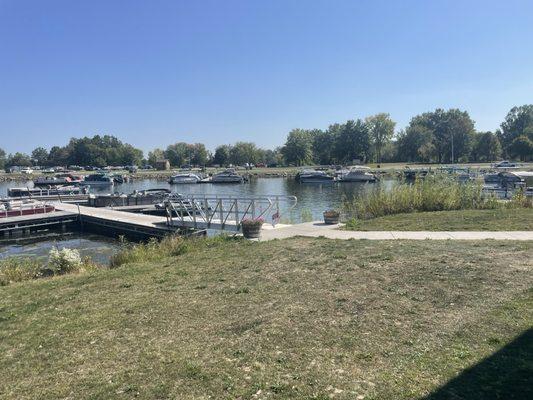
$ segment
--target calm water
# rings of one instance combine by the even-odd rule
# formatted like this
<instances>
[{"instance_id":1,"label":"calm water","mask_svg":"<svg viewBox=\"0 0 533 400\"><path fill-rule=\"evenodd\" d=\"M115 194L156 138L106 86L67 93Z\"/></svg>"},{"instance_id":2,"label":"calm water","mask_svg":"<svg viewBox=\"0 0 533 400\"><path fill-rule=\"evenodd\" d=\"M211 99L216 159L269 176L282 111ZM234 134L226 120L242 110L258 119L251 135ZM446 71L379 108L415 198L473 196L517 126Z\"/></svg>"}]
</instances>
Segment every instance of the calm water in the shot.
<instances>
[{"instance_id":1,"label":"calm water","mask_svg":"<svg viewBox=\"0 0 533 400\"><path fill-rule=\"evenodd\" d=\"M279 178L254 178L247 184L205 184L171 185L164 181L152 179L138 180L108 188L91 188L92 193L109 193L110 191L127 194L137 190L156 188L166 188L181 194L209 194L241 196L278 195L289 195L298 197L298 204L291 210L281 207L281 223L296 223L308 220L318 220L322 218L322 211L331 208L338 208L342 205L343 199L363 194L382 185L389 187L394 184L394 180L384 181L377 183L347 183L303 184L297 182L293 179ZM0 258L10 255L17 255L22 254L40 256L46 255L52 246L56 245L65 247L78 248L82 254L93 256L97 262L106 262L109 257L116 249L116 241L99 236L82 234L76 238L72 238L58 242L46 241L26 245L18 245L0 246ZM0 197L6 196L8 187L33 187L33 183L30 181L25 183L19 182L8 182L0 183Z\"/></svg>"},{"instance_id":2,"label":"calm water","mask_svg":"<svg viewBox=\"0 0 533 400\"><path fill-rule=\"evenodd\" d=\"M0 259L10 256L25 257L33 257L41 259L45 262L51 249L55 247L60 249L65 248L73 248L78 249L82 257L89 257L98 264L107 265L110 258L119 248L119 243L114 239L103 236L85 233L81 234L76 233L63 238L48 239L32 242L24 242L21 244L14 244L0 245Z\"/></svg>"},{"instance_id":3,"label":"calm water","mask_svg":"<svg viewBox=\"0 0 533 400\"><path fill-rule=\"evenodd\" d=\"M300 184L293 179L279 178L256 178L245 184L204 184L172 185L165 181L152 179L138 180L120 185L116 185L112 188L91 188L92 193L107 193L111 191L121 193L130 193L136 190L155 188L166 188L182 194L226 194L236 196L283 195L289 195L298 197L298 203L291 213L282 216L294 223L301 222L302 214L307 218L311 215L313 219L321 219L322 212L329 208L339 208L344 198L362 194L381 185L389 187L393 185L394 180L383 181L379 183L352 183ZM0 197L6 196L8 187L33 187L33 183L30 181L25 183L0 183Z\"/></svg>"}]
</instances>

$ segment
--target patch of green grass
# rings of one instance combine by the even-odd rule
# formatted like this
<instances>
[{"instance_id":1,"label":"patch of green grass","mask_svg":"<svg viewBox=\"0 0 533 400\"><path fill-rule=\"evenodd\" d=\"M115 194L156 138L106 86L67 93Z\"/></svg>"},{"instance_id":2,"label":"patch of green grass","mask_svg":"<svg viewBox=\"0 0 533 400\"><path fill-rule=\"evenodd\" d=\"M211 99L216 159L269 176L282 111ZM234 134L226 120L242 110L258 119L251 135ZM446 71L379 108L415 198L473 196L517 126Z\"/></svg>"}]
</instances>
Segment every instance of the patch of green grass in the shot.
<instances>
[{"instance_id":1,"label":"patch of green grass","mask_svg":"<svg viewBox=\"0 0 533 400\"><path fill-rule=\"evenodd\" d=\"M365 220L352 219L347 221L345 229L364 231L430 231L533 231L533 209L517 209L473 210L443 211L408 213L392 215Z\"/></svg>"},{"instance_id":2,"label":"patch of green grass","mask_svg":"<svg viewBox=\"0 0 533 400\"><path fill-rule=\"evenodd\" d=\"M66 398L93 399L215 398L220 399L248 398L355 399L411 399L429 395L463 372L502 350L533 324L533 242L337 241L325 239L295 238L289 240L253 243L233 239L193 246L188 252L124 264L118 268L23 282L0 288L0 399ZM516 398L527 389L522 378L503 388L498 374L483 369L483 379L470 376L463 385L473 394L464 398ZM531 354L523 349L505 363L507 375L515 364L531 377ZM487 381L496 395L487 395Z\"/></svg>"}]
</instances>

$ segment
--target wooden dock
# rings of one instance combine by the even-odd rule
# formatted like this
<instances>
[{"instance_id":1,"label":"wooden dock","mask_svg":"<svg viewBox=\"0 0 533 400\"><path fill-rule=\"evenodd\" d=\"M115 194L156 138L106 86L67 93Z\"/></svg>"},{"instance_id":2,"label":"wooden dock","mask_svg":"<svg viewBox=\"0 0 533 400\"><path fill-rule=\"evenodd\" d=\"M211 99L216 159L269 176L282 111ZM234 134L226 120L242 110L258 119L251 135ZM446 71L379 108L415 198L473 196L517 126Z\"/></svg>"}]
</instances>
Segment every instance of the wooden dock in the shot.
<instances>
[{"instance_id":1,"label":"wooden dock","mask_svg":"<svg viewBox=\"0 0 533 400\"><path fill-rule=\"evenodd\" d=\"M58 211L49 213L19 216L4 218L0 218L0 231L6 236L8 236L19 233L24 234L32 231L58 227L66 229L67 224L78 223L78 214L70 211L64 211Z\"/></svg>"}]
</instances>

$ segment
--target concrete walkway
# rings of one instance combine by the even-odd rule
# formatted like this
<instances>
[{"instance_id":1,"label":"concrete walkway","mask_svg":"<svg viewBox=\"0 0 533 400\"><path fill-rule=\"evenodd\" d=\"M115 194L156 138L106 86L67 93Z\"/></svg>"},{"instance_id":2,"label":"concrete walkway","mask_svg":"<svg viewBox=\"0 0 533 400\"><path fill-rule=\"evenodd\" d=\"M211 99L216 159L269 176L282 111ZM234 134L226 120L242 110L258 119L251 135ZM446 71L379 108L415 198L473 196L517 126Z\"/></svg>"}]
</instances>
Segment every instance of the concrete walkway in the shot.
<instances>
[{"instance_id":1,"label":"concrete walkway","mask_svg":"<svg viewBox=\"0 0 533 400\"><path fill-rule=\"evenodd\" d=\"M297 236L314 237L324 237L332 239L343 239L394 240L402 239L417 240L482 240L486 239L507 240L533 241L533 231L345 231L339 229L340 225L326 225L321 222L311 222L302 224L279 226L273 228L265 224L261 234L261 241L266 241L276 239L283 239Z\"/></svg>"}]
</instances>

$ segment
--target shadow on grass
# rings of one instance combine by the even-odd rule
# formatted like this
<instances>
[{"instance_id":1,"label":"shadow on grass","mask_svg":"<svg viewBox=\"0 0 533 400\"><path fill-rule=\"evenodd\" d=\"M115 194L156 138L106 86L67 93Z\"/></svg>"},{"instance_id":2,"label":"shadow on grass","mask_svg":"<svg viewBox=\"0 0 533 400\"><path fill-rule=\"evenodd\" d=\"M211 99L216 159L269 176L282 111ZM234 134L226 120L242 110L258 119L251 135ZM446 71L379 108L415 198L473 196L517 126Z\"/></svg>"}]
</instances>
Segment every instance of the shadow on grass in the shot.
<instances>
[{"instance_id":1,"label":"shadow on grass","mask_svg":"<svg viewBox=\"0 0 533 400\"><path fill-rule=\"evenodd\" d=\"M458 376L428 396L423 400L460 400L467 399L471 400L506 399L533 399L533 329L529 329L506 346L486 359L464 371Z\"/></svg>"}]
</instances>

